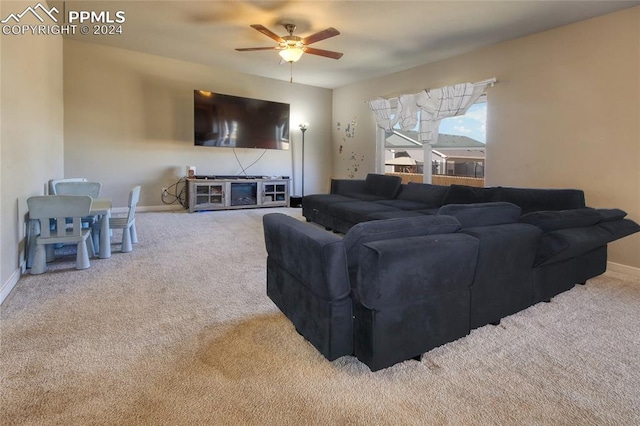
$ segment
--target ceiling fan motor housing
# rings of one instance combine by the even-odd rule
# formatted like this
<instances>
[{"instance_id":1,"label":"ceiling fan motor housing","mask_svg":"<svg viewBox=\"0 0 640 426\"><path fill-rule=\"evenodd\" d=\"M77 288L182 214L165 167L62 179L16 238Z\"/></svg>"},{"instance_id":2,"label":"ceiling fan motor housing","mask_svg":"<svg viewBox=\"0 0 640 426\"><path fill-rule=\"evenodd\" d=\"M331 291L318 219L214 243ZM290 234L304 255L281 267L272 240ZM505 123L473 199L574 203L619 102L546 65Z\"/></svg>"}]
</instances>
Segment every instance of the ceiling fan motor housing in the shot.
<instances>
[{"instance_id":1,"label":"ceiling fan motor housing","mask_svg":"<svg viewBox=\"0 0 640 426\"><path fill-rule=\"evenodd\" d=\"M296 25L292 24L284 24L285 29L289 32L289 36L282 36L283 42L279 42L280 49L295 48L303 49L304 45L302 41L302 38L298 36L294 36L293 33L296 29Z\"/></svg>"},{"instance_id":2,"label":"ceiling fan motor housing","mask_svg":"<svg viewBox=\"0 0 640 426\"><path fill-rule=\"evenodd\" d=\"M303 41L302 43L302 38L297 36L284 36L281 38L285 41L279 43L281 49L292 48L301 48L301 50L304 46Z\"/></svg>"}]
</instances>

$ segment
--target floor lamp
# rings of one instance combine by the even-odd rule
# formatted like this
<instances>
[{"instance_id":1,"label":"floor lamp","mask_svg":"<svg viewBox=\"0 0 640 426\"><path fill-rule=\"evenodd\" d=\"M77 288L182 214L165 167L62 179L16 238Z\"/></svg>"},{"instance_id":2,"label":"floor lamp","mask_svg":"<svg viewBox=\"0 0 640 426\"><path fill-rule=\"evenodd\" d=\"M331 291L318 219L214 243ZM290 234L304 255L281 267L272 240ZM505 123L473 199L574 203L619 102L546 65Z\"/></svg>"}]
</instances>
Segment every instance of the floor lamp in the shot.
<instances>
[{"instance_id":1,"label":"floor lamp","mask_svg":"<svg viewBox=\"0 0 640 426\"><path fill-rule=\"evenodd\" d=\"M301 161L301 189L302 197L304 197L304 151L305 137L305 133L308 128L308 123L300 123L299 127L302 133L302 140Z\"/></svg>"}]
</instances>

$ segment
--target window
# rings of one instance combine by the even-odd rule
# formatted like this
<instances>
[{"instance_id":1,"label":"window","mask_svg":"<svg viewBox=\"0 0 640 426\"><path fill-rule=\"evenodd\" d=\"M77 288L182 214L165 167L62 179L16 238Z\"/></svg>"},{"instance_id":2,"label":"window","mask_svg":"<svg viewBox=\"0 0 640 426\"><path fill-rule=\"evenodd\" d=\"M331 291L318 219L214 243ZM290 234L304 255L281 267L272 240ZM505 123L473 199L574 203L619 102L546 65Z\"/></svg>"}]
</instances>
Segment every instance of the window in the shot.
<instances>
[{"instance_id":1,"label":"window","mask_svg":"<svg viewBox=\"0 0 640 426\"><path fill-rule=\"evenodd\" d=\"M465 115L447 118L441 121L439 128L438 142L432 148L432 174L480 178L484 178L487 103L486 95L482 95L475 104L470 107ZM400 130L397 124L392 132L379 131L379 148L379 152L383 153L384 165L382 170L386 173L407 173L420 175L424 173L424 153L423 144L418 141L418 124L415 129L407 131Z\"/></svg>"}]
</instances>

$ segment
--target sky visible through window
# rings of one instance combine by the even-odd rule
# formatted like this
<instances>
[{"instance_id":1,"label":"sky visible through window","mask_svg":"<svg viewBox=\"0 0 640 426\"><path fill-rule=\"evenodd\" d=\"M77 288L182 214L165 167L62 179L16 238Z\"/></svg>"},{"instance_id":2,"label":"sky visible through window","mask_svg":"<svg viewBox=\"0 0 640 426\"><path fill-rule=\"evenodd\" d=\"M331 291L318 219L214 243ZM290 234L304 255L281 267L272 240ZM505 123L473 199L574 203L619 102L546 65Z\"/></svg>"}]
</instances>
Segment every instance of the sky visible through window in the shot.
<instances>
[{"instance_id":1,"label":"sky visible through window","mask_svg":"<svg viewBox=\"0 0 640 426\"><path fill-rule=\"evenodd\" d=\"M486 143L486 102L480 102L473 105L469 108L464 116L460 116L452 117L442 120L439 129L439 134L449 134L469 137L483 143Z\"/></svg>"}]
</instances>

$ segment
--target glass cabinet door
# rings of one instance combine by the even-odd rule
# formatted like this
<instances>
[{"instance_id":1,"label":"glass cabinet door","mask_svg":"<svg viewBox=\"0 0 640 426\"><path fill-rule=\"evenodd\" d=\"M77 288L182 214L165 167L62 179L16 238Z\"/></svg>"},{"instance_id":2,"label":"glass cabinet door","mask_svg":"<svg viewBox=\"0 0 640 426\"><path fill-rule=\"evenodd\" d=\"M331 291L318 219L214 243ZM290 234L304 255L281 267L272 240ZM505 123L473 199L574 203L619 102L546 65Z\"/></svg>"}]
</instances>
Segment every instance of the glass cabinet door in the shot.
<instances>
[{"instance_id":1,"label":"glass cabinet door","mask_svg":"<svg viewBox=\"0 0 640 426\"><path fill-rule=\"evenodd\" d=\"M287 184L283 182L275 182L269 183L263 182L262 200L262 204L268 205L269 204L277 204L286 205L287 200Z\"/></svg>"},{"instance_id":2,"label":"glass cabinet door","mask_svg":"<svg viewBox=\"0 0 640 426\"><path fill-rule=\"evenodd\" d=\"M190 209L191 211L208 209L213 208L220 208L225 206L225 198L226 194L224 182L213 183L198 183L200 182L192 184L193 194L190 194L191 198Z\"/></svg>"}]
</instances>

